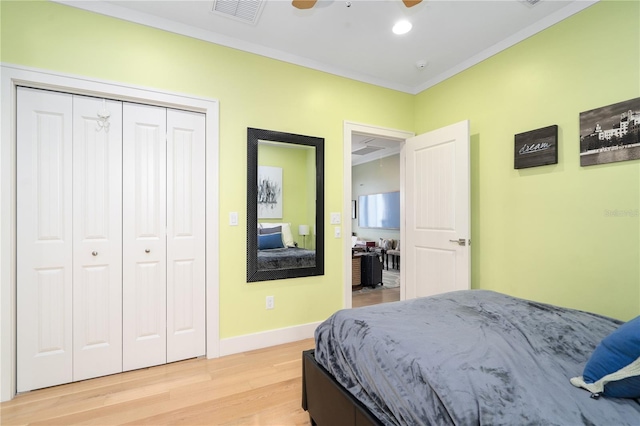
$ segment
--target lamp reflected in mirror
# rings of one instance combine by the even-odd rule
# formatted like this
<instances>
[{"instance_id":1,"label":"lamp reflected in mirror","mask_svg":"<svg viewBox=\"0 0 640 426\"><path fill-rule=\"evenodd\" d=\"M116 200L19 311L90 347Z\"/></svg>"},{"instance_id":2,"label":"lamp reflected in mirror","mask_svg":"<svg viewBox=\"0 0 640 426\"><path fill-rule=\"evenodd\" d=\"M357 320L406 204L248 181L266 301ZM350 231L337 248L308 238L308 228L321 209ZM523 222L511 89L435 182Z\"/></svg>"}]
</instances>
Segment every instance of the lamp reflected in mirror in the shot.
<instances>
[{"instance_id":1,"label":"lamp reflected in mirror","mask_svg":"<svg viewBox=\"0 0 640 426\"><path fill-rule=\"evenodd\" d=\"M298 234L303 237L303 248L306 248L306 236L309 235L309 225L299 225L299 227Z\"/></svg>"}]
</instances>

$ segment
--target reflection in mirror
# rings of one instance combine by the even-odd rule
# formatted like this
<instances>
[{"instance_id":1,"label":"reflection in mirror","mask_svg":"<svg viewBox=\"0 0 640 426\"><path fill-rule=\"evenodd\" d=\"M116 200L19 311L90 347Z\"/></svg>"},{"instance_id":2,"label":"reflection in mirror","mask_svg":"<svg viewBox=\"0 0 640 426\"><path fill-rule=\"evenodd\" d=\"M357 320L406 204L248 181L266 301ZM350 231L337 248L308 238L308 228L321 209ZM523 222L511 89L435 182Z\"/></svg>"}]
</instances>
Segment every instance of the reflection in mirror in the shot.
<instances>
[{"instance_id":1,"label":"reflection in mirror","mask_svg":"<svg viewBox=\"0 0 640 426\"><path fill-rule=\"evenodd\" d=\"M247 282L300 277L324 274L324 237L323 218L324 204L323 173L324 139L320 138L259 129L248 128L247 239Z\"/></svg>"}]
</instances>

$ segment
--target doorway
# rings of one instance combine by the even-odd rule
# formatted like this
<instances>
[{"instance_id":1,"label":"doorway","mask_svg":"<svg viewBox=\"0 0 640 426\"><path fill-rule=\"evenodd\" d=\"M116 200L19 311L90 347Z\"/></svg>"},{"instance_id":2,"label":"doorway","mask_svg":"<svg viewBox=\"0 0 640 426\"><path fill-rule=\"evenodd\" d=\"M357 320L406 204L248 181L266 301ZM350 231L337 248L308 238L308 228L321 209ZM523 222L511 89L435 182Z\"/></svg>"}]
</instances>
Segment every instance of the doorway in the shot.
<instances>
[{"instance_id":1,"label":"doorway","mask_svg":"<svg viewBox=\"0 0 640 426\"><path fill-rule=\"evenodd\" d=\"M398 149L393 153L398 152L400 157L400 235L403 233L403 199L404 183L403 179L404 159L401 150L405 140L415 134L410 132L351 122L344 122L344 168L343 179L344 195L343 208L345 220L343 222L343 247L344 269L343 273L344 291L344 307L349 308L359 306L363 303L368 304L378 299L382 302L389 301L389 297L396 300L393 295L381 295L371 298L370 294L365 298L369 300L358 301L354 304L353 299L352 282L353 274L352 241L351 237L353 230L352 219L352 200L355 200L352 188L353 179L352 172L352 145L354 141L381 140L392 148L395 143ZM399 299L403 301L405 293L402 276L402 269L400 269L400 294ZM377 143L373 143L370 145L383 145Z\"/></svg>"}]
</instances>

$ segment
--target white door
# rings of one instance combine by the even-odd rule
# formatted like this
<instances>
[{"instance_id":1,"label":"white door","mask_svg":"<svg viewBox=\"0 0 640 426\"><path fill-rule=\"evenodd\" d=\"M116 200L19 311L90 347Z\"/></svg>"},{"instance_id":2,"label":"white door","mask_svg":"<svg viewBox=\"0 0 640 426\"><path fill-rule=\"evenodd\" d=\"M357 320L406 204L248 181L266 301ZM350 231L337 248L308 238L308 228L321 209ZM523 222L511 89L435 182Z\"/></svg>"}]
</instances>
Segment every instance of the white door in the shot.
<instances>
[{"instance_id":1,"label":"white door","mask_svg":"<svg viewBox=\"0 0 640 426\"><path fill-rule=\"evenodd\" d=\"M123 371L166 363L166 108L124 103L123 108Z\"/></svg>"},{"instance_id":2,"label":"white door","mask_svg":"<svg viewBox=\"0 0 640 426\"><path fill-rule=\"evenodd\" d=\"M72 166L72 95L22 88L17 88L17 313L17 388L19 392L72 381Z\"/></svg>"},{"instance_id":3,"label":"white door","mask_svg":"<svg viewBox=\"0 0 640 426\"><path fill-rule=\"evenodd\" d=\"M122 103L74 95L73 108L73 310L73 380L76 381L116 373L122 371ZM104 116L108 113L108 120L99 120L99 112Z\"/></svg>"},{"instance_id":4,"label":"white door","mask_svg":"<svg viewBox=\"0 0 640 426\"><path fill-rule=\"evenodd\" d=\"M168 109L167 114L167 362L205 355L205 173L205 116L202 114Z\"/></svg>"},{"instance_id":5,"label":"white door","mask_svg":"<svg viewBox=\"0 0 640 426\"><path fill-rule=\"evenodd\" d=\"M469 121L462 122L407 139L403 149L405 160L405 228L402 243L402 252L406 299L421 297L470 288L470 194Z\"/></svg>"}]
</instances>

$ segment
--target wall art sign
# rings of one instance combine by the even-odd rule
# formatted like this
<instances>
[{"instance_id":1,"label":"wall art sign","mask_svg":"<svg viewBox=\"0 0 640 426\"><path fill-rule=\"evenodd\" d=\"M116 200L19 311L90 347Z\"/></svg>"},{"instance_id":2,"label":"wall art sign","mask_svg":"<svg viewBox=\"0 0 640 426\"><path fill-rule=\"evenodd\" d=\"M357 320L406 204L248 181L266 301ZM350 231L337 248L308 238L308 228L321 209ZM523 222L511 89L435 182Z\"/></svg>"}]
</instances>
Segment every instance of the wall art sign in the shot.
<instances>
[{"instance_id":1,"label":"wall art sign","mask_svg":"<svg viewBox=\"0 0 640 426\"><path fill-rule=\"evenodd\" d=\"M283 183L282 178L282 168L267 166L258 166L258 219L282 218L283 207L283 203L282 199L283 195L282 187Z\"/></svg>"},{"instance_id":2,"label":"wall art sign","mask_svg":"<svg viewBox=\"0 0 640 426\"><path fill-rule=\"evenodd\" d=\"M580 165L585 166L640 159L640 97L580 113Z\"/></svg>"},{"instance_id":3,"label":"wall art sign","mask_svg":"<svg viewBox=\"0 0 640 426\"><path fill-rule=\"evenodd\" d=\"M558 128L557 124L546 127L518 134L515 135L514 168L519 169L552 164L557 164L558 160L557 148Z\"/></svg>"}]
</instances>

